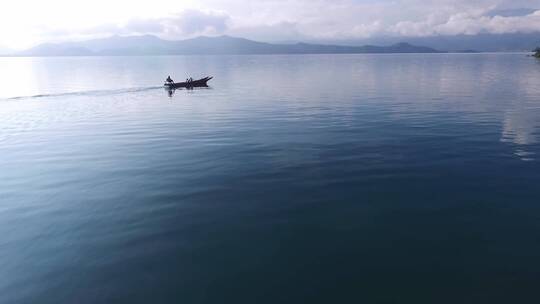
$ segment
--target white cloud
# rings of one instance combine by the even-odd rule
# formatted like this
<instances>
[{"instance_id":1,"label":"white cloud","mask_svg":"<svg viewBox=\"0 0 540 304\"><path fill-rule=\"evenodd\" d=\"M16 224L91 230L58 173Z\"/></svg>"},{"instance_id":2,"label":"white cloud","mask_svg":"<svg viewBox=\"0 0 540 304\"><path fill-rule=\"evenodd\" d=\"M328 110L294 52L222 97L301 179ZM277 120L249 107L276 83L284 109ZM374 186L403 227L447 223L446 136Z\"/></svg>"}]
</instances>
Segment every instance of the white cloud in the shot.
<instances>
[{"instance_id":1,"label":"white cloud","mask_svg":"<svg viewBox=\"0 0 540 304\"><path fill-rule=\"evenodd\" d=\"M114 34L154 34L166 38L185 38L197 35L231 34L261 40L294 40L316 38L334 39L371 37L379 35L414 36L523 32L540 31L540 13L530 8L540 8L540 2L536 0L440 0L436 1L414 0L184 0L162 0L158 3L142 0L95 0L91 1L63 0L25 0L4 5L0 11L0 44L15 47L23 47L44 41L88 38Z\"/></svg>"},{"instance_id":2,"label":"white cloud","mask_svg":"<svg viewBox=\"0 0 540 304\"><path fill-rule=\"evenodd\" d=\"M505 17L499 16L488 16L484 14L476 12L470 13L459 13L451 15L442 20L429 17L425 21L414 22L406 21L400 22L388 29L388 33L397 35L410 36L452 35L460 35L458 34L473 35L483 33L496 33L535 32L540 30L540 10L529 15Z\"/></svg>"},{"instance_id":3,"label":"white cloud","mask_svg":"<svg viewBox=\"0 0 540 304\"><path fill-rule=\"evenodd\" d=\"M206 12L198 10L188 9L173 17L164 19L165 31L172 33L174 35L190 36L196 34L219 34L225 32L229 28L227 24L230 18L227 14L219 12Z\"/></svg>"},{"instance_id":4,"label":"white cloud","mask_svg":"<svg viewBox=\"0 0 540 304\"><path fill-rule=\"evenodd\" d=\"M190 9L165 17L146 18L140 17L133 18L115 23L109 23L101 24L84 28L73 28L69 29L59 28L41 27L37 32L43 40L55 42L74 40L80 40L110 36L111 35L141 35L150 34L171 39L186 38L198 35L216 35L225 33L228 28L229 16L221 12L207 11L203 11Z\"/></svg>"}]
</instances>

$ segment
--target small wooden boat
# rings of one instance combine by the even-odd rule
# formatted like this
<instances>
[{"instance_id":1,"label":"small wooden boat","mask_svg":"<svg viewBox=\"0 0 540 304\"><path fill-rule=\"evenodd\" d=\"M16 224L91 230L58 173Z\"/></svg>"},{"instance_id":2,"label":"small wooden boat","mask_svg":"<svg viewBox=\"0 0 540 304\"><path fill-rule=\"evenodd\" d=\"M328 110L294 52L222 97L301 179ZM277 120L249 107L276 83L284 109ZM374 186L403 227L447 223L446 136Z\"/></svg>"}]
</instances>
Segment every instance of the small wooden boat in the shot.
<instances>
[{"instance_id":1,"label":"small wooden boat","mask_svg":"<svg viewBox=\"0 0 540 304\"><path fill-rule=\"evenodd\" d=\"M203 87L208 87L207 82L213 78L214 77L206 77L201 79L188 82L170 83L166 83L165 82L164 87L168 89L186 88Z\"/></svg>"}]
</instances>

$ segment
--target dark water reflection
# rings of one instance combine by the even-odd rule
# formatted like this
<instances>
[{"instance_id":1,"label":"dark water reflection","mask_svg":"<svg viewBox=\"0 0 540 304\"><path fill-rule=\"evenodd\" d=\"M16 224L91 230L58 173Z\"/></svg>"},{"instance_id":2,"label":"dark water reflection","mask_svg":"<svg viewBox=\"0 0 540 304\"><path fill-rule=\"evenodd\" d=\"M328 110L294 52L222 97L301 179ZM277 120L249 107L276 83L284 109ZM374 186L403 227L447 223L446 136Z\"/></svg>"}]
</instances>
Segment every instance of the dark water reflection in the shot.
<instances>
[{"instance_id":1,"label":"dark water reflection","mask_svg":"<svg viewBox=\"0 0 540 304\"><path fill-rule=\"evenodd\" d=\"M357 302L378 303L489 303L532 302L540 277L539 135L540 131L540 64L522 54L438 55L165 57L0 59L0 78L5 85L0 92L0 194L0 303L299 303ZM158 85L169 73L174 77L214 75L210 89L178 90L171 96ZM19 85L22 78L35 85Z\"/></svg>"}]
</instances>

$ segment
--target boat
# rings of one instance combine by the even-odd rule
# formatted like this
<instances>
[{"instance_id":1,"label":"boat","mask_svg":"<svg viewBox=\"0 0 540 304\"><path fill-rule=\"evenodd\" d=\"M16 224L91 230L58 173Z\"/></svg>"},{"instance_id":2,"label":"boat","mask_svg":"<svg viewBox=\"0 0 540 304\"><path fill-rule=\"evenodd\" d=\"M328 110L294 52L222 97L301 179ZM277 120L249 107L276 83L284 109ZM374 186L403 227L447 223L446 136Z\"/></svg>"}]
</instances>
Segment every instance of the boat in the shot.
<instances>
[{"instance_id":1,"label":"boat","mask_svg":"<svg viewBox=\"0 0 540 304\"><path fill-rule=\"evenodd\" d=\"M213 78L214 77L209 76L198 80L194 80L189 82L169 83L164 83L164 87L168 89L186 88L203 87L208 87L207 82Z\"/></svg>"}]
</instances>

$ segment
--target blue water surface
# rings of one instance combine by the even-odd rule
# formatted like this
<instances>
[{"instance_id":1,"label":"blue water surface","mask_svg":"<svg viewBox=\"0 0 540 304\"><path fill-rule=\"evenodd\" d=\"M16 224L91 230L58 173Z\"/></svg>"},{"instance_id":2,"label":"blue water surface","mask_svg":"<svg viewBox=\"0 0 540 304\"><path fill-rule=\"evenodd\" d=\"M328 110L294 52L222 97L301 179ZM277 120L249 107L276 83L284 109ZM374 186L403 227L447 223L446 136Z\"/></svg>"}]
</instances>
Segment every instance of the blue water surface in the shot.
<instances>
[{"instance_id":1,"label":"blue water surface","mask_svg":"<svg viewBox=\"0 0 540 304\"><path fill-rule=\"evenodd\" d=\"M404 55L217 56L0 58L0 297L0 303L533 303L537 301L540 271L540 61L522 54L408 54ZM178 80L212 75L211 88L167 92L160 87L167 74Z\"/></svg>"}]
</instances>

